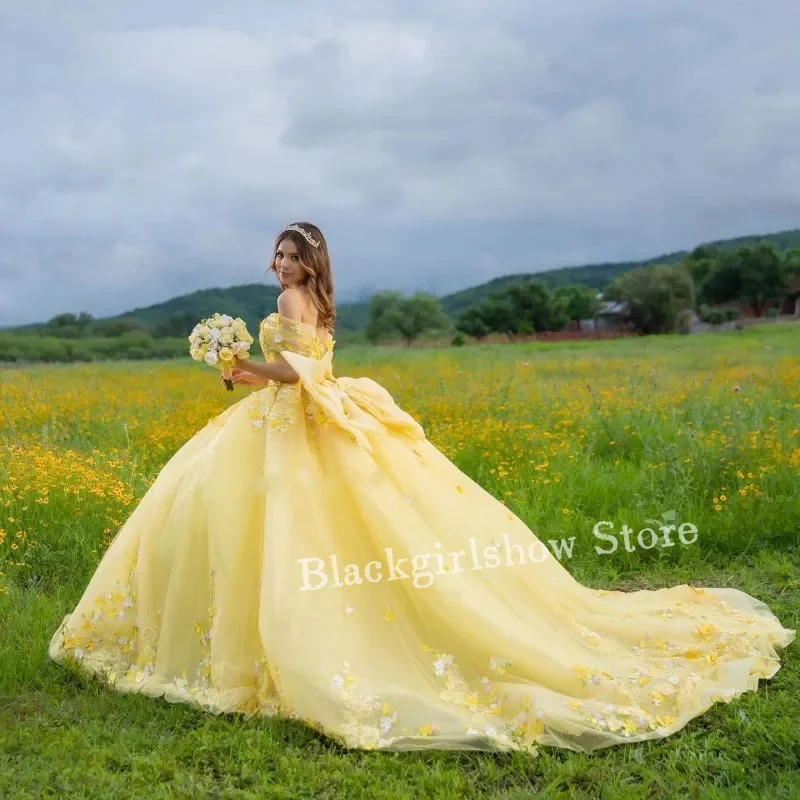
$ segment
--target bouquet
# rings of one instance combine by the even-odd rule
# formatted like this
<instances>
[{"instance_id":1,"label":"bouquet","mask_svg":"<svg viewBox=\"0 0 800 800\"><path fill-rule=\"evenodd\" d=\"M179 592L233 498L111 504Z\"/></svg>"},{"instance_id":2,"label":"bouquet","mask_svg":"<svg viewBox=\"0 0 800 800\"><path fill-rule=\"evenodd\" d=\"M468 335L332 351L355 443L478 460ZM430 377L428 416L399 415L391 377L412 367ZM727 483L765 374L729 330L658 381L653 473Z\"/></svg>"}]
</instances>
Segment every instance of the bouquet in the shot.
<instances>
[{"instance_id":1,"label":"bouquet","mask_svg":"<svg viewBox=\"0 0 800 800\"><path fill-rule=\"evenodd\" d=\"M216 313L207 319L203 319L196 325L188 338L190 343L190 354L194 360L203 361L209 365L222 370L225 386L229 391L233 391L233 384L230 378L230 369L238 359L249 359L249 349L253 342L253 338L247 330L245 323L242 319Z\"/></svg>"}]
</instances>

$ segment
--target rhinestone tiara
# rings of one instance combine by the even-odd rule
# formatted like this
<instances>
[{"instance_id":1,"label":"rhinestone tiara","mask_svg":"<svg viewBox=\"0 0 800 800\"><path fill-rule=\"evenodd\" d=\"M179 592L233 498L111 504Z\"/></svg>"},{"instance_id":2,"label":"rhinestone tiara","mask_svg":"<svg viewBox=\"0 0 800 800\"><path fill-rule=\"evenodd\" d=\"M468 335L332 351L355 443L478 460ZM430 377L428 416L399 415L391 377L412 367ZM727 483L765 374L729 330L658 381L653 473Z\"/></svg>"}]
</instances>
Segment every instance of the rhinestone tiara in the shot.
<instances>
[{"instance_id":1,"label":"rhinestone tiara","mask_svg":"<svg viewBox=\"0 0 800 800\"><path fill-rule=\"evenodd\" d=\"M291 224L284 228L281 233L288 231L294 231L300 234L309 244L315 248L319 247L320 242L312 237L307 231L297 224Z\"/></svg>"}]
</instances>

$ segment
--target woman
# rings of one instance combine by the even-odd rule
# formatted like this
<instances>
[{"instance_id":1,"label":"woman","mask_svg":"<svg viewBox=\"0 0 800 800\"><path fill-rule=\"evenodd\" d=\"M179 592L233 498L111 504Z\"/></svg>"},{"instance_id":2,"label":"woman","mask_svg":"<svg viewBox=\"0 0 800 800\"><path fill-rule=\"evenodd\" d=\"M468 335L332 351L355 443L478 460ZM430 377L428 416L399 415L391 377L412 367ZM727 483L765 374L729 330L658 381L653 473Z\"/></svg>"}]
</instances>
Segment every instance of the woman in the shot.
<instances>
[{"instance_id":1,"label":"woman","mask_svg":"<svg viewBox=\"0 0 800 800\"><path fill-rule=\"evenodd\" d=\"M426 440L423 429L373 380L332 375L333 288L326 240L316 226L300 221L278 235L272 265L283 288L276 311L262 320L259 333L265 362L242 361L232 377L237 384L261 387L210 422L173 456L119 532L76 607L53 636L49 653L55 660L72 659L120 691L136 691L221 712L277 715L301 719L347 746L395 750L429 748L535 751L537 743L582 751L670 735L713 704L752 689L779 669L778 649L795 638L761 602L735 589L674 588L630 593L594 590L577 583L518 518L460 471Z\"/></svg>"}]
</instances>

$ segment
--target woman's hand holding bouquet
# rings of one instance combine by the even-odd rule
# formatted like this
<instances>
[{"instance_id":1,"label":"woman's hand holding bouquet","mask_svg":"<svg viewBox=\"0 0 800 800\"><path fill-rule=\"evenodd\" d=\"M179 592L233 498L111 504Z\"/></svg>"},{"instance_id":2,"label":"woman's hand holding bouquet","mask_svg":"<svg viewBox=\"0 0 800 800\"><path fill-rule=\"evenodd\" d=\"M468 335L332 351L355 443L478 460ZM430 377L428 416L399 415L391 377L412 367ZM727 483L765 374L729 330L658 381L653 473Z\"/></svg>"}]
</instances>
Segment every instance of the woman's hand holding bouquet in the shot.
<instances>
[{"instance_id":1,"label":"woman's hand holding bouquet","mask_svg":"<svg viewBox=\"0 0 800 800\"><path fill-rule=\"evenodd\" d=\"M253 342L253 338L247 330L245 323L242 319L216 313L210 317L202 320L197 324L188 338L190 343L190 354L194 360L201 361L222 371L223 382L229 391L233 390L232 372L237 360L249 359L249 349Z\"/></svg>"}]
</instances>

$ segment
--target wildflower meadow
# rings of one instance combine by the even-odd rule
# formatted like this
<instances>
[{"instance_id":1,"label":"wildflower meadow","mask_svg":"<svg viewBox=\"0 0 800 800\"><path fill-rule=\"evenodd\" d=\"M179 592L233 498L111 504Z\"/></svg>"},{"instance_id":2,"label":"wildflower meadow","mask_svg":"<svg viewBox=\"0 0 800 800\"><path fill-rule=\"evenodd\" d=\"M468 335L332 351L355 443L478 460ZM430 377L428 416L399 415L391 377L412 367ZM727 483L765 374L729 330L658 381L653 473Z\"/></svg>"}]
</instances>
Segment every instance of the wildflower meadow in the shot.
<instances>
[{"instance_id":1,"label":"wildflower meadow","mask_svg":"<svg viewBox=\"0 0 800 800\"><path fill-rule=\"evenodd\" d=\"M171 455L212 417L252 390L224 391L217 370L186 361L27 366L0 369L0 797L353 797L746 798L800 797L800 663L796 642L782 653L783 666L774 678L729 704L718 704L673 737L584 755L542 747L537 758L521 754L348 752L295 721L218 717L148 698L113 693L69 666L56 666L47 659L47 643L63 617L75 605L106 547ZM335 354L336 374L373 377L422 423L429 439L463 470L513 510L543 540L575 540L561 562L578 580L598 588L631 590L679 584L737 587L768 603L787 628L800 628L800 324L754 326L730 333L641 337L602 342L422 348L352 347ZM650 547L636 535L661 519L697 529L691 543ZM619 538L615 549L592 533L600 521ZM625 524L632 530L627 548L619 532Z\"/></svg>"}]
</instances>

